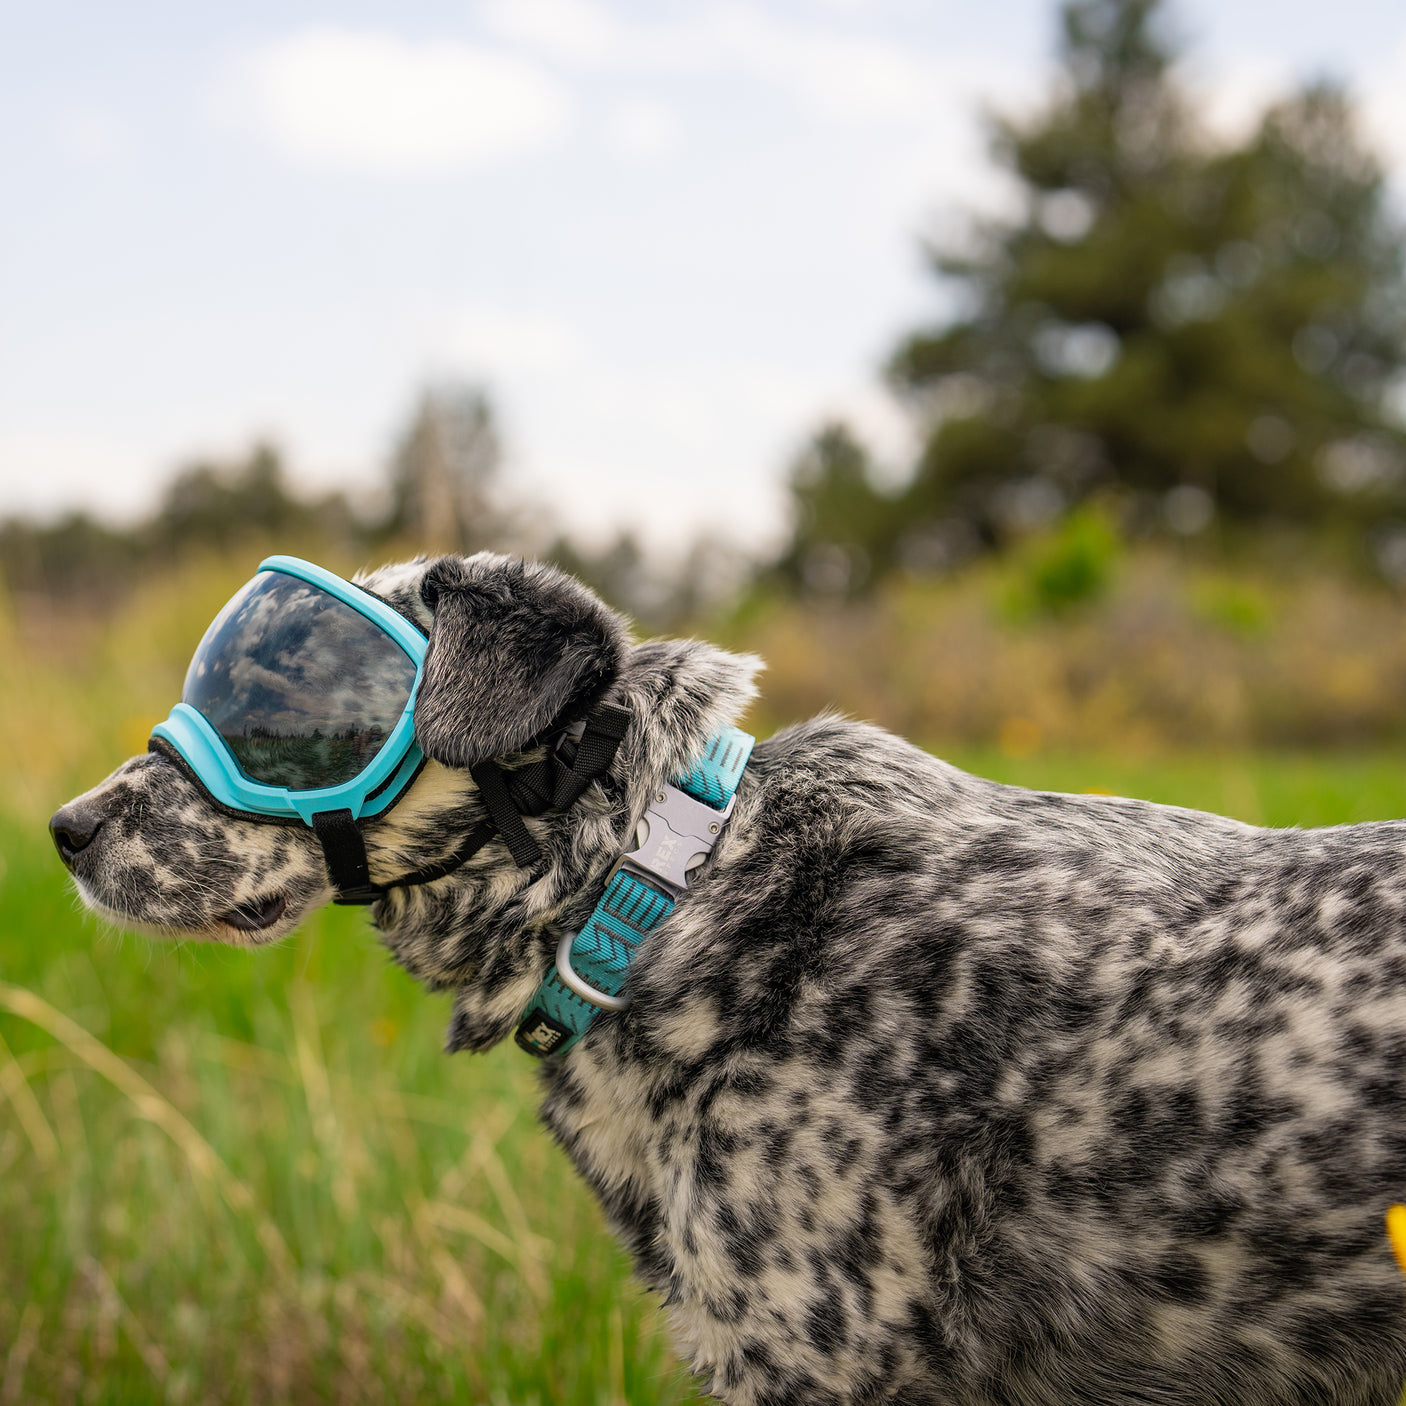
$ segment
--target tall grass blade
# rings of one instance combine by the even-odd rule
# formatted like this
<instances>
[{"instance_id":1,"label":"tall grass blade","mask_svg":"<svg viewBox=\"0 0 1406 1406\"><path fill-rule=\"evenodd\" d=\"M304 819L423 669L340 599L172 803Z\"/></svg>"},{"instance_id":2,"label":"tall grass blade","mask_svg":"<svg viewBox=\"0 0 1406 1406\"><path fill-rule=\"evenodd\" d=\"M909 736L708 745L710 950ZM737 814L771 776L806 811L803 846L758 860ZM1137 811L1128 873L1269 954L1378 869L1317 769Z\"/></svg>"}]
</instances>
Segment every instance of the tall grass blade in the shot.
<instances>
[{"instance_id":1,"label":"tall grass blade","mask_svg":"<svg viewBox=\"0 0 1406 1406\"><path fill-rule=\"evenodd\" d=\"M0 1095L10 1102L42 1168L46 1171L53 1170L61 1157L59 1143L30 1086L21 1066L0 1035Z\"/></svg>"},{"instance_id":2,"label":"tall grass blade","mask_svg":"<svg viewBox=\"0 0 1406 1406\"><path fill-rule=\"evenodd\" d=\"M23 1311L15 1338L6 1356L5 1369L0 1385L0 1406L13 1406L23 1400L24 1380L29 1358L36 1344L44 1313L36 1302L30 1301Z\"/></svg>"},{"instance_id":3,"label":"tall grass blade","mask_svg":"<svg viewBox=\"0 0 1406 1406\"><path fill-rule=\"evenodd\" d=\"M252 1192L230 1169L191 1123L135 1070L73 1020L28 989L0 981L0 1007L46 1031L125 1096L139 1116L161 1128L178 1147L195 1173L217 1188L230 1208L253 1219L258 1239L273 1267L282 1274L293 1271L294 1260L279 1230L259 1206Z\"/></svg>"}]
</instances>

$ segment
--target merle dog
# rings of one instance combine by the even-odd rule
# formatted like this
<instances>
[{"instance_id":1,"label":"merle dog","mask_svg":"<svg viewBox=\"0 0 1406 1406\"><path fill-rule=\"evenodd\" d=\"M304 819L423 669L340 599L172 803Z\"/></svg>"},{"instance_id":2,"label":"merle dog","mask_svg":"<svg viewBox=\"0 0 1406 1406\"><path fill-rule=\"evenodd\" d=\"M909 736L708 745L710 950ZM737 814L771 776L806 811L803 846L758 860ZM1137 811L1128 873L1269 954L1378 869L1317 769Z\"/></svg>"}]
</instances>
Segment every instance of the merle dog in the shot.
<instances>
[{"instance_id":1,"label":"merle dog","mask_svg":"<svg viewBox=\"0 0 1406 1406\"><path fill-rule=\"evenodd\" d=\"M1394 1403L1406 1371L1406 1291L1383 1232L1383 1212L1406 1188L1406 823L1281 832L1135 800L1036 793L970 777L874 727L822 716L758 745L721 841L675 913L648 938L629 974L630 1010L601 1016L577 1048L543 1063L544 1116L668 1308L682 1353L712 1393L728 1403L947 1403L951 1406L1238 1403ZM758 663L695 641L631 643L622 621L576 583L549 568L483 555L385 568L363 583L430 633L415 727L430 762L403 800L366 828L373 877L390 878L443 857L485 814L467 767L488 756L523 765L548 721L606 698L633 718L610 772L568 811L528 822L544 859L524 873L496 840L448 879L390 893L373 916L394 958L429 985L454 991L449 1050L484 1050L510 1033L552 961L560 931L586 919L649 796L748 704ZM54 817L55 832L85 901L117 924L254 945L279 938L332 892L312 831L222 814L171 757L137 757Z\"/></svg>"}]
</instances>

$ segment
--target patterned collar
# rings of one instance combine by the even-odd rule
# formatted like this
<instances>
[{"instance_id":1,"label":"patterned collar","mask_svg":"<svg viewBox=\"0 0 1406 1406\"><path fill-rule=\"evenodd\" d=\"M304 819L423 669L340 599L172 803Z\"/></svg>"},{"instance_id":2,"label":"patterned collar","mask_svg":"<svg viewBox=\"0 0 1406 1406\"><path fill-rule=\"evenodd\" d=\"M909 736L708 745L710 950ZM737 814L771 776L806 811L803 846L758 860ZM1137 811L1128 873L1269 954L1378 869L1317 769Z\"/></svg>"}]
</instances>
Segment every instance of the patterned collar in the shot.
<instances>
[{"instance_id":1,"label":"patterned collar","mask_svg":"<svg viewBox=\"0 0 1406 1406\"><path fill-rule=\"evenodd\" d=\"M534 996L515 1036L518 1046L534 1056L558 1055L573 1046L584 1034L600 1010L624 1010L630 998L621 995L630 964L645 936L669 915L688 888L688 875L708 856L732 813L738 786L756 740L738 729L728 727L711 738L691 770L654 794L637 836L638 846L618 859L603 893L580 932L563 934L555 965Z\"/></svg>"}]
</instances>

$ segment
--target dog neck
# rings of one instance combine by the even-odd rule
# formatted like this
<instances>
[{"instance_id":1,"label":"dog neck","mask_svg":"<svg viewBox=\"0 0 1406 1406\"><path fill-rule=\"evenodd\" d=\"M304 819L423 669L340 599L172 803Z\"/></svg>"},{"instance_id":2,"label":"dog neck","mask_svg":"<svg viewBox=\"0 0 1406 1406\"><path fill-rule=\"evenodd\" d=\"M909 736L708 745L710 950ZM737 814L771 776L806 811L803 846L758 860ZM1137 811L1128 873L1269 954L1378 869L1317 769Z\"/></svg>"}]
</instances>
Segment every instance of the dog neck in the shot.
<instances>
[{"instance_id":1,"label":"dog neck","mask_svg":"<svg viewBox=\"0 0 1406 1406\"><path fill-rule=\"evenodd\" d=\"M566 812L528 822L544 858L531 874L518 869L500 842L492 843L454 875L421 888L394 890L374 911L375 922L395 960L434 989L454 990L454 1006L447 1042L449 1051L486 1049L511 1033L552 963L561 932L583 924L653 794L697 757L708 737L735 722L755 694L754 676L762 665L755 657L734 655L697 641L653 641L633 647L606 699L629 712L632 721L608 774ZM366 830L374 877L389 876L452 845L484 817L483 807L467 773L431 765L386 820ZM533 759L531 754L504 760L508 767Z\"/></svg>"}]
</instances>

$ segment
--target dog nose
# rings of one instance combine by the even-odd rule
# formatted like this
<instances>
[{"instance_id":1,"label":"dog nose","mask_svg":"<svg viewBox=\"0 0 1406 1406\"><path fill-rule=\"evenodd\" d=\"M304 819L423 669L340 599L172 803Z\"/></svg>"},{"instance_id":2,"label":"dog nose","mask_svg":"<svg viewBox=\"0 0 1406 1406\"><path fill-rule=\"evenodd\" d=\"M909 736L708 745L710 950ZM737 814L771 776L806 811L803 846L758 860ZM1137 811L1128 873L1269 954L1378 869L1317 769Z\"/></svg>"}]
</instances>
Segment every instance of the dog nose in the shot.
<instances>
[{"instance_id":1,"label":"dog nose","mask_svg":"<svg viewBox=\"0 0 1406 1406\"><path fill-rule=\"evenodd\" d=\"M50 820L49 828L59 854L65 865L70 867L78 854L91 844L103 823L103 817L95 807L77 802L73 802L59 809Z\"/></svg>"}]
</instances>

